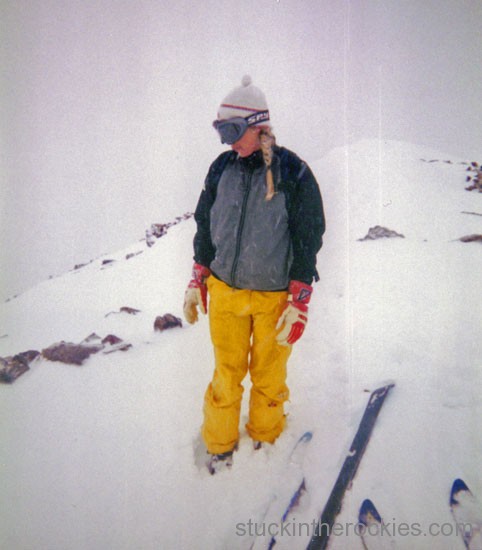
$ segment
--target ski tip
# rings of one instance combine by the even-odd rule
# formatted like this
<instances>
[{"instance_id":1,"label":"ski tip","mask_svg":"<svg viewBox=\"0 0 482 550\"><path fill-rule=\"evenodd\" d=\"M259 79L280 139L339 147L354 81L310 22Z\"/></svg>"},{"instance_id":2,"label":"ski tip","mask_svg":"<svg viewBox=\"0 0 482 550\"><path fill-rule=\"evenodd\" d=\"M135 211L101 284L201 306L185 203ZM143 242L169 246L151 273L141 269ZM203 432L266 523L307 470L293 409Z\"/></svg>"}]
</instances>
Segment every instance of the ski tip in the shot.
<instances>
[{"instance_id":1,"label":"ski tip","mask_svg":"<svg viewBox=\"0 0 482 550\"><path fill-rule=\"evenodd\" d=\"M386 391L390 390L391 389L396 385L395 380L390 379L383 382L379 385L375 391L377 392L385 390Z\"/></svg>"},{"instance_id":2,"label":"ski tip","mask_svg":"<svg viewBox=\"0 0 482 550\"><path fill-rule=\"evenodd\" d=\"M395 385L395 384L391 382L379 387L371 392L369 400L369 405L373 405L379 401L383 401L390 391Z\"/></svg>"},{"instance_id":3,"label":"ski tip","mask_svg":"<svg viewBox=\"0 0 482 550\"><path fill-rule=\"evenodd\" d=\"M372 501L369 499L365 499L362 504L360 508L359 515L359 522L365 526L375 523L381 523L382 521L381 517Z\"/></svg>"},{"instance_id":4,"label":"ski tip","mask_svg":"<svg viewBox=\"0 0 482 550\"><path fill-rule=\"evenodd\" d=\"M457 498L458 494L463 491L471 493L468 487L464 481L462 479L458 478L453 483L450 495L450 505L457 505L459 502Z\"/></svg>"},{"instance_id":5,"label":"ski tip","mask_svg":"<svg viewBox=\"0 0 482 550\"><path fill-rule=\"evenodd\" d=\"M313 436L313 433L310 431L306 431L300 438L301 441L303 441L307 442L311 440Z\"/></svg>"}]
</instances>

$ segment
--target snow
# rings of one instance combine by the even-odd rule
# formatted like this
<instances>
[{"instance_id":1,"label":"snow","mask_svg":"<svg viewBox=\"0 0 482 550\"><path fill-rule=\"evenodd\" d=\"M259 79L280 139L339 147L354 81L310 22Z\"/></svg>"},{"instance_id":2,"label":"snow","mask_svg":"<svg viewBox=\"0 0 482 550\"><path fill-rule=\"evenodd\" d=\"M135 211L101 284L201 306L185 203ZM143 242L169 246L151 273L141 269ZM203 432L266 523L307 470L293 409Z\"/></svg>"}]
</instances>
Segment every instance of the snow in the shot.
<instances>
[{"instance_id":1,"label":"snow","mask_svg":"<svg viewBox=\"0 0 482 550\"><path fill-rule=\"evenodd\" d=\"M290 358L288 382L291 391L287 429L274 445L254 452L243 427L232 470L210 476L197 456L204 390L211 377L213 360L207 321L158 334L152 329L155 317L169 312L181 318L183 292L190 275L195 224L192 218L173 227L149 249L143 241L58 277L44 282L0 306L0 356L42 348L61 340L79 342L94 331L102 337L112 332L134 345L129 351L91 356L81 368L40 360L11 386L1 385L0 463L2 468L0 548L12 549L84 550L114 548L120 550L172 548L248 549L253 539L236 535L245 531L249 522L260 522L269 504L294 481L285 473L289 455L299 436L309 429L314 433L303 462L307 491L291 520L310 523L319 516L344 461L371 391L391 378L397 383L385 403L354 482L336 521L354 525L363 499L371 498L385 521L398 530L394 536L398 549L463 549L461 537L428 534L431 524L454 525L448 504L452 480L462 477L474 493L481 495L480 459L482 455L482 402L480 278L482 259L479 243L461 243L457 238L482 231L480 217L461 212L482 212L482 195L464 191L465 166L457 159L407 143L369 140L334 150L312 165L323 193L328 226L318 264L321 279L315 286L308 326ZM374 225L383 225L406 237L359 242ZM349 535L332 536L331 550L362 548L359 538L348 528ZM278 548L306 548L309 538L304 530L301 536L278 537ZM398 529L402 524L421 526L423 534ZM123 305L141 310L137 315L117 313ZM247 402L243 402L242 427L246 423ZM143 252L127 260L127 253Z\"/></svg>"}]
</instances>

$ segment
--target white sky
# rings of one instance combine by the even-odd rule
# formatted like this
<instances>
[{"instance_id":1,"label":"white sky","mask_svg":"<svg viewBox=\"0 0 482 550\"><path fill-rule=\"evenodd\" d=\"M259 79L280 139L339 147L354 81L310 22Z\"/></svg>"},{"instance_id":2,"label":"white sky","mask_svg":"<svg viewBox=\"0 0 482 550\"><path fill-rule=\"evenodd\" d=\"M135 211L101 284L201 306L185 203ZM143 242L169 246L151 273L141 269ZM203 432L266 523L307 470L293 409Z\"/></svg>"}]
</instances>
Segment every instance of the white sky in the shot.
<instances>
[{"instance_id":1,"label":"white sky","mask_svg":"<svg viewBox=\"0 0 482 550\"><path fill-rule=\"evenodd\" d=\"M1 221L2 247L0 283L5 297L51 274L56 274L142 237L145 229L153 222L167 221L187 210L193 210L210 162L223 150L211 125L220 101L248 73L267 96L277 140L311 162L334 147L368 137L403 140L425 145L471 160L482 160L482 2L456 0L205 0L201 2L153 0L42 0L18 0L0 4L2 81L1 96Z\"/></svg>"}]
</instances>

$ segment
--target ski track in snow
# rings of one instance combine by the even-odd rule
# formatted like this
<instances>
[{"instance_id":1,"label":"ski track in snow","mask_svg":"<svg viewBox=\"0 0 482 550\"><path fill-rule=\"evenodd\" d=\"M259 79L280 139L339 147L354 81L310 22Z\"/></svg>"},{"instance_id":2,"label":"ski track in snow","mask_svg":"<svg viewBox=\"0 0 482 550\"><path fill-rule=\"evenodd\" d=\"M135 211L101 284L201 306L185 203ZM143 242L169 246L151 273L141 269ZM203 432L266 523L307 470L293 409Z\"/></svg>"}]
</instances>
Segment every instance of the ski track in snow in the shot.
<instances>
[{"instance_id":1,"label":"ski track in snow","mask_svg":"<svg viewBox=\"0 0 482 550\"><path fill-rule=\"evenodd\" d=\"M318 264L321 279L315 286L307 328L290 359L288 382L291 392L286 431L273 446L255 452L245 432L247 400L243 402L240 447L231 470L212 476L195 462L204 391L212 375L212 354L207 320L160 334L152 330L155 317L169 312L182 318L182 301L192 264L193 219L175 226L150 249L142 242L108 257L117 261L102 267L102 258L60 277L43 282L0 307L0 356L46 347L60 340L78 342L94 331L102 337L112 332L134 345L129 351L92 356L81 368L40 360L11 386L0 385L1 439L0 547L5 549L120 550L175 548L246 549L253 539L240 535L250 522L260 521L270 501L283 491L282 475L293 444L305 430L314 432L303 463L307 491L290 520L309 523L320 515L349 448L371 390L390 378L397 382L382 411L351 489L347 492L338 522L356 524L359 506L366 497L373 500L387 524L453 524L447 499L452 481L462 476L475 494L481 495L482 407L480 274L482 270L480 243L457 243L459 236L482 232L481 220L462 211L482 211L482 195L464 191L464 167L454 163L423 163L420 158L446 159L447 155L399 142L365 141L334 151L312 166L322 189L328 226ZM395 536L397 548L451 550L464 547L459 536ZM373 225L382 225L403 234L405 238L358 242ZM331 550L361 549L361 542L352 532L347 536L332 537ZM278 537L277 548L304 549L310 537ZM108 315L124 305L142 310L138 315ZM125 261L126 254L142 250L142 254Z\"/></svg>"}]
</instances>

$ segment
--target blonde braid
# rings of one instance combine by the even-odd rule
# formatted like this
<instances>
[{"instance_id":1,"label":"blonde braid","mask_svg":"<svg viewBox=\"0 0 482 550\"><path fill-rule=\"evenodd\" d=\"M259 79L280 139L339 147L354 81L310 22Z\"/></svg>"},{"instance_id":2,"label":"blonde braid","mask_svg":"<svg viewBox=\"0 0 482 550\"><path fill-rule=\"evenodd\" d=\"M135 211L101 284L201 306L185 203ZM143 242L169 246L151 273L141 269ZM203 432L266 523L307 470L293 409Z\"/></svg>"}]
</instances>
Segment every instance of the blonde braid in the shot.
<instances>
[{"instance_id":1,"label":"blonde braid","mask_svg":"<svg viewBox=\"0 0 482 550\"><path fill-rule=\"evenodd\" d=\"M265 200L268 201L272 199L275 194L275 190L272 170L271 166L273 155L273 147L275 144L275 137L272 132L270 128L262 128L260 134L260 138L261 148L265 164L267 169L266 174L267 194L266 192Z\"/></svg>"}]
</instances>

